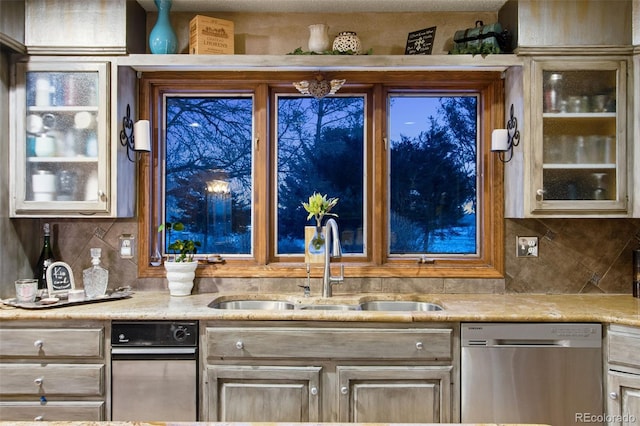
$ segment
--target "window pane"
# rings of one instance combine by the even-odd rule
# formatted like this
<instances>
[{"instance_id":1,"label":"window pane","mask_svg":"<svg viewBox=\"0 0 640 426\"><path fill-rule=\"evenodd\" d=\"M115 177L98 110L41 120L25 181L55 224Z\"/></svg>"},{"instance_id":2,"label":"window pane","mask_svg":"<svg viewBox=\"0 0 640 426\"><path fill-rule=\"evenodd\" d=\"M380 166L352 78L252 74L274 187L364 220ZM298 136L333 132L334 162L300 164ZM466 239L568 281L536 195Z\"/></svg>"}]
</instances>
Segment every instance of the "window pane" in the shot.
<instances>
[{"instance_id":1,"label":"window pane","mask_svg":"<svg viewBox=\"0 0 640 426\"><path fill-rule=\"evenodd\" d=\"M477 217L477 100L475 96L454 96L448 97L391 95L389 99L390 159L390 193L389 254L478 254Z\"/></svg>"},{"instance_id":2,"label":"window pane","mask_svg":"<svg viewBox=\"0 0 640 426\"><path fill-rule=\"evenodd\" d=\"M183 222L186 229L181 235L174 231L170 238L190 238L202 243L197 254L252 254L252 123L253 99L249 97L214 97L210 96L182 97L166 97L165 218L169 222ZM165 237L165 244L170 243Z\"/></svg>"},{"instance_id":3,"label":"window pane","mask_svg":"<svg viewBox=\"0 0 640 426\"><path fill-rule=\"evenodd\" d=\"M278 96L277 104L277 254L304 254L304 226L316 224L306 220L307 214L301 204L315 191L332 198L339 198L338 205L331 211L337 213L343 253L364 253L364 140L364 120L365 100L364 96L327 97L319 100L310 97Z\"/></svg>"}]
</instances>

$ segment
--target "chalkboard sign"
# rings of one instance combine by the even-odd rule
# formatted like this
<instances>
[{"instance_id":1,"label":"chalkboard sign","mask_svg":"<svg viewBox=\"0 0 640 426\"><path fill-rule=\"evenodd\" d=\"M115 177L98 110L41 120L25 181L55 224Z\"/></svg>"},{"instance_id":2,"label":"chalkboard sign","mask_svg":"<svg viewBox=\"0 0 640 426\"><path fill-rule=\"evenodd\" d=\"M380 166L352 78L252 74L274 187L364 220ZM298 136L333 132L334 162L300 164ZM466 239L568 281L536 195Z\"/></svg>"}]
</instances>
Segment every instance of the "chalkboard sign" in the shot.
<instances>
[{"instance_id":1,"label":"chalkboard sign","mask_svg":"<svg viewBox=\"0 0 640 426\"><path fill-rule=\"evenodd\" d=\"M49 295L52 298L54 295L65 294L70 290L75 289L75 284L72 269L67 263L61 262L53 262L47 269L46 274L46 278Z\"/></svg>"},{"instance_id":2,"label":"chalkboard sign","mask_svg":"<svg viewBox=\"0 0 640 426\"><path fill-rule=\"evenodd\" d=\"M431 27L409 33L405 50L405 54L410 55L422 54L427 55L431 54L436 31L436 27Z\"/></svg>"}]
</instances>

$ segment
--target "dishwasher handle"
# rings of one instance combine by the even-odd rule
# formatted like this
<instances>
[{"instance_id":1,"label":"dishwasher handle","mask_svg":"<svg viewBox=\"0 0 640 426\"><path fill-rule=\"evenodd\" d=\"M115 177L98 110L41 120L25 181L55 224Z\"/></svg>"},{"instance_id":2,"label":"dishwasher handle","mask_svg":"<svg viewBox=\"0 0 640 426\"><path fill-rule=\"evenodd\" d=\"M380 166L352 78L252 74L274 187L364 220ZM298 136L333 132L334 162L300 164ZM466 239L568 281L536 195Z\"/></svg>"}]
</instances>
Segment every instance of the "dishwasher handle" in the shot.
<instances>
[{"instance_id":1,"label":"dishwasher handle","mask_svg":"<svg viewBox=\"0 0 640 426\"><path fill-rule=\"evenodd\" d=\"M487 346L498 347L570 347L570 341L562 339L536 340L538 339L497 339Z\"/></svg>"}]
</instances>

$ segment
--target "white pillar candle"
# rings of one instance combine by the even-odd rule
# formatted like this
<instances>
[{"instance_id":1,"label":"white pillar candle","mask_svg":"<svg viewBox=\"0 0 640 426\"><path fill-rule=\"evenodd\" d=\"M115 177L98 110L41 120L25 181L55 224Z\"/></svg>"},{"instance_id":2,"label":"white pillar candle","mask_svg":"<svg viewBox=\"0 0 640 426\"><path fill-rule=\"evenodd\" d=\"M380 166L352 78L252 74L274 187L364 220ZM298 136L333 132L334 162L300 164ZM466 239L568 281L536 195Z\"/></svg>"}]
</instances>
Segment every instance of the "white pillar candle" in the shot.
<instances>
[{"instance_id":1,"label":"white pillar candle","mask_svg":"<svg viewBox=\"0 0 640 426\"><path fill-rule=\"evenodd\" d=\"M492 131L492 136L491 151L504 151L508 150L508 133L507 129L496 129Z\"/></svg>"},{"instance_id":2,"label":"white pillar candle","mask_svg":"<svg viewBox=\"0 0 640 426\"><path fill-rule=\"evenodd\" d=\"M151 147L150 124L148 120L140 120L134 123L134 149L137 151L150 151Z\"/></svg>"}]
</instances>

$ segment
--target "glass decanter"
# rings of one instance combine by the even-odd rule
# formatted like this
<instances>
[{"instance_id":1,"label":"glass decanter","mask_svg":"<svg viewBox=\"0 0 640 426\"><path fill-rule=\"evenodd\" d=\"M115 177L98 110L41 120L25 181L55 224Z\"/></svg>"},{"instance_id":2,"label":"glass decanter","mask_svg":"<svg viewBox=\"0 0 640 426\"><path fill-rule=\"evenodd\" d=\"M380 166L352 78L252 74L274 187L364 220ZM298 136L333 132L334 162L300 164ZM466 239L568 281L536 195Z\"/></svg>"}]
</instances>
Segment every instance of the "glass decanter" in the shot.
<instances>
[{"instance_id":1,"label":"glass decanter","mask_svg":"<svg viewBox=\"0 0 640 426\"><path fill-rule=\"evenodd\" d=\"M108 284L108 271L100 265L101 248L90 248L91 259L92 266L84 270L83 271L83 282L86 298L91 299L100 297L105 295Z\"/></svg>"}]
</instances>

